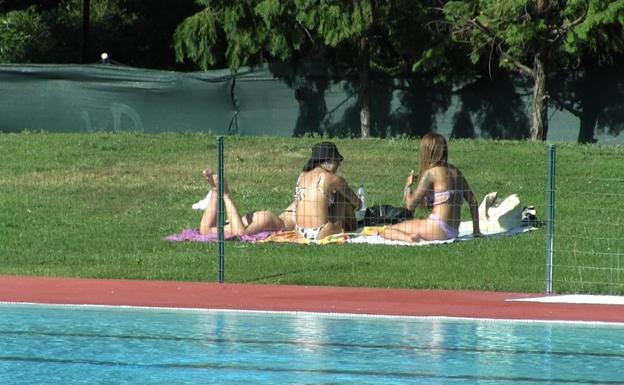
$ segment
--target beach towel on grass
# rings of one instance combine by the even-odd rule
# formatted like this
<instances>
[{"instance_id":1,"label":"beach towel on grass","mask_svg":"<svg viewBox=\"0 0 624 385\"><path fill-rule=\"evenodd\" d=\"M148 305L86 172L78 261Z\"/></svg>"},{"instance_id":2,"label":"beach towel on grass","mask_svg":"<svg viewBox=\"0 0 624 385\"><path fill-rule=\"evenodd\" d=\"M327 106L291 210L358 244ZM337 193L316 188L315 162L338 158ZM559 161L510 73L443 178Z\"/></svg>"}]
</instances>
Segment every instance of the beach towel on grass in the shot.
<instances>
[{"instance_id":1,"label":"beach towel on grass","mask_svg":"<svg viewBox=\"0 0 624 385\"><path fill-rule=\"evenodd\" d=\"M378 235L378 232L382 230L384 226L370 226L359 229L357 232L349 233L340 233L328 236L314 243L318 245L337 244L361 244L384 245L407 246L422 246L448 244L457 241L465 241L475 239L472 234L472 223L468 221L461 223L459 230L459 235L457 239L428 241L422 240L418 242L408 242L388 240ZM295 231L285 231L273 234L259 242L270 242L310 244L310 242L297 236ZM511 229L494 231L482 231L483 236L487 237L510 236L538 229L530 225L522 225Z\"/></svg>"},{"instance_id":2,"label":"beach towel on grass","mask_svg":"<svg viewBox=\"0 0 624 385\"><path fill-rule=\"evenodd\" d=\"M181 233L169 235L170 236L165 237L165 240L172 241L182 241L205 242L215 242L219 239L216 234L204 235L200 234L198 227L193 229L184 229ZM224 238L227 240L237 240L245 242L257 242L265 239L274 233L272 232L263 232L256 234L248 236L249 235L244 235L240 237L231 236Z\"/></svg>"},{"instance_id":3,"label":"beach towel on grass","mask_svg":"<svg viewBox=\"0 0 624 385\"><path fill-rule=\"evenodd\" d=\"M503 198L499 197L497 192L491 192L485 196L479 207L480 229L482 234L487 237L498 236L507 236L514 235L537 229L537 222L535 214L535 210L532 206L526 207L521 206L520 201L516 193ZM458 238L450 240L422 241L416 243L388 240L377 235L384 226L366 226L353 233L340 233L329 236L315 243L319 245L352 243L359 244L374 244L412 246L437 245L472 239L472 221L465 221L460 224ZM263 232L251 236L233 237L225 238L229 240L238 240L244 242L265 242L311 244L308 240L298 236L295 231L279 231L277 232ZM164 238L169 241L213 242L218 240L216 235L200 235L198 229L186 229L181 232ZM205 206L210 198L209 194L205 199L195 204L193 208L197 209L195 205Z\"/></svg>"},{"instance_id":4,"label":"beach towel on grass","mask_svg":"<svg viewBox=\"0 0 624 385\"><path fill-rule=\"evenodd\" d=\"M474 239L472 235L472 223L467 221L461 223L459 231L459 238L449 240L423 241L415 243L389 240L381 237L377 234L384 226L375 226L365 227L353 233L340 233L329 236L315 243L319 245L338 244L361 244L384 245L407 246L421 246L447 244L457 241L463 241ZM306 239L299 237L295 231L280 231L278 232L263 232L251 236L231 237L226 238L226 240L237 240L243 242L268 242L281 243L312 244ZM170 235L164 239L171 241L212 242L217 242L217 235L203 235L199 234L199 229L185 229L181 233ZM493 231L483 231L483 235L487 237L502 236L510 236L538 229L530 225L528 226L521 226L507 230Z\"/></svg>"},{"instance_id":5,"label":"beach towel on grass","mask_svg":"<svg viewBox=\"0 0 624 385\"><path fill-rule=\"evenodd\" d=\"M472 222L462 222L459 229L459 235L457 239L427 241L423 240L414 243L412 242L396 241L383 238L377 234L383 227L376 227L364 228L361 234L348 239L343 243L364 244L393 245L396 246L426 246L439 245L451 243L458 241L466 241L475 239L472 234ZM484 237L511 236L538 229L533 226L520 226L508 230L492 232L482 232Z\"/></svg>"}]
</instances>

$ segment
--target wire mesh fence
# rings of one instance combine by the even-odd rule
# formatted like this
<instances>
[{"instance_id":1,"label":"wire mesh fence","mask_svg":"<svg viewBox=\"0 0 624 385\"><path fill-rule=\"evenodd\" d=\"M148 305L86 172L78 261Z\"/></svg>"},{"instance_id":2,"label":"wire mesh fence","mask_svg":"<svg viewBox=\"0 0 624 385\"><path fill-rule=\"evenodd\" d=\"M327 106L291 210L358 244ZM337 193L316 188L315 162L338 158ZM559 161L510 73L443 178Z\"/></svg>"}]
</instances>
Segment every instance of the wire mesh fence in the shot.
<instances>
[{"instance_id":1,"label":"wire mesh fence","mask_svg":"<svg viewBox=\"0 0 624 385\"><path fill-rule=\"evenodd\" d=\"M302 276L323 283L348 281L351 285L544 291L544 232L539 226L539 219L546 211L546 159L544 145L517 142L451 141L448 145L448 159L459 176L455 185L438 187L438 194L421 194L419 172L419 140L336 140L330 144L320 137L271 142L226 136L224 150L224 172L228 186L224 214L229 217L225 236L232 235L232 223L243 223L243 228L237 235L262 237L263 247L269 247L276 257L295 260L305 271L282 270L281 264L272 264L270 271L256 276L246 273L249 281L262 281L262 277L277 276L287 283L299 283ZM482 212L479 229L486 236L481 239L473 237L473 222L469 203L470 191L474 192L473 210ZM240 262L242 255L240 247L226 243L225 261ZM286 244L307 244L316 246L292 249L279 246ZM431 212L457 218L432 220ZM265 249L243 248L246 254L263 253ZM237 218L232 218L228 205L236 207ZM418 205L428 195L430 205ZM241 265L234 268L234 275L239 276ZM447 205L450 212L438 211ZM351 244L342 248L334 244Z\"/></svg>"},{"instance_id":2,"label":"wire mesh fence","mask_svg":"<svg viewBox=\"0 0 624 385\"><path fill-rule=\"evenodd\" d=\"M557 149L557 166L555 204L554 231L553 288L558 292L624 294L624 204L619 199L624 189L624 170L621 166L624 153L622 147L586 146L560 145Z\"/></svg>"},{"instance_id":3,"label":"wire mesh fence","mask_svg":"<svg viewBox=\"0 0 624 385\"><path fill-rule=\"evenodd\" d=\"M276 216L282 221L269 231L283 230L270 238L277 242L314 244L357 243L371 246L361 252L388 258L395 256L414 256L414 264L423 263L417 256L442 255L442 263L422 272L436 277L422 282L438 281L432 285L452 289L454 277L461 281L464 288L497 288L507 279L507 287L530 291L621 294L624 290L622 222L622 209L617 198L624 184L624 173L618 163L623 151L616 147L560 145L556 157L550 146L523 143L470 141L449 143L450 161L463 169L479 204L480 230L486 237L473 240L470 208L464 201L457 235L461 246L409 247L418 245L447 243L443 233L439 241L416 237L398 239L387 231L391 226L406 230L398 224L429 217L432 207L423 204L410 211L405 209L406 202L418 187L418 177L406 186L411 171L418 168L418 142L380 141L373 146L365 142L365 156L356 141L338 141L338 146L327 149L339 161L313 162L319 141L305 140L288 149L288 155L278 167L279 175L263 176L272 180L269 196L281 196L282 203L273 207L287 207L273 213L262 211L255 215L269 215L271 224ZM342 177L345 184L343 203L353 213L328 234L325 225L335 219L335 213L326 208L339 200L321 187L326 167ZM245 159L244 154L254 154L253 144L238 144L226 151L226 168L231 170L233 179L241 178L240 163L262 164L260 160ZM511 229L523 231L531 229L534 233L511 236ZM400 245L389 250L376 245ZM256 199L263 194L255 189ZM322 168L322 172L314 172L315 167ZM436 201L435 194L428 199Z\"/></svg>"},{"instance_id":4,"label":"wire mesh fence","mask_svg":"<svg viewBox=\"0 0 624 385\"><path fill-rule=\"evenodd\" d=\"M314 229L330 221L333 211L319 212L322 205L294 207L297 185L327 206L328 197L319 191L316 178L300 179L316 145L327 139L316 137L289 138L224 136L223 170L218 171L216 137L202 134L27 134L0 136L4 167L0 172L2 241L0 245L0 270L3 274L88 276L106 278L202 280L216 281L220 271L225 282L538 292L546 291L547 226L548 200L548 151L544 143L513 141L449 140L448 161L462 171L479 204L497 208L486 220L480 215L480 231L491 235L476 239L470 237L471 212L464 201L458 228L459 240L423 245L413 242L399 245L381 234L383 227L408 218L426 219L433 210L421 205L408 214L404 210L407 187L414 193L418 186L421 141L406 138L384 139L331 139L342 159L335 172L352 192L351 203L331 197L353 211L355 230L345 227L328 237L309 242L295 228ZM552 253L552 292L622 294L624 289L621 191L624 186L623 147L557 144ZM243 242L168 243L162 240L192 227L217 237L218 223L217 209L192 212L191 206L212 190L217 196L220 176L229 199L224 199L225 237L239 237ZM514 235L490 234L519 222L536 229ZM358 206L364 194L368 209L382 207L387 212L371 217ZM219 267L214 257L221 246L225 262ZM326 214L319 224L303 221ZM414 170L414 184L407 186L407 177ZM203 169L211 170L210 178L202 174ZM263 223L262 231L252 228ZM361 185L366 193L357 194Z\"/></svg>"}]
</instances>

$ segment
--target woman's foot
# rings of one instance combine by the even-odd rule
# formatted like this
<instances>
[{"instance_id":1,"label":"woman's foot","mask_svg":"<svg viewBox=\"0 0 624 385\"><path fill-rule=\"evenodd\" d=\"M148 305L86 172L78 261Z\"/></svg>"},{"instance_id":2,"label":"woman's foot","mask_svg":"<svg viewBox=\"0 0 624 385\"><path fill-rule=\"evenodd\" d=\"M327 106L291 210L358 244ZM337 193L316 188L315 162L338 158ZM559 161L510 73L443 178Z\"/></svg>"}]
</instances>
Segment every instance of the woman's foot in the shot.
<instances>
[{"instance_id":1,"label":"woman's foot","mask_svg":"<svg viewBox=\"0 0 624 385\"><path fill-rule=\"evenodd\" d=\"M224 194L229 194L229 188L224 178L223 183L223 190ZM213 180L214 186L218 186L218 176L217 174L213 174Z\"/></svg>"},{"instance_id":2,"label":"woman's foot","mask_svg":"<svg viewBox=\"0 0 624 385\"><path fill-rule=\"evenodd\" d=\"M202 174L212 189L216 189L216 185L214 182L214 175L213 171L209 169L206 169L202 171Z\"/></svg>"},{"instance_id":3,"label":"woman's foot","mask_svg":"<svg viewBox=\"0 0 624 385\"><path fill-rule=\"evenodd\" d=\"M397 229L389 227L385 227L380 233L379 235L383 238L391 240L398 241L418 243L421 239L418 234L413 235Z\"/></svg>"}]
</instances>

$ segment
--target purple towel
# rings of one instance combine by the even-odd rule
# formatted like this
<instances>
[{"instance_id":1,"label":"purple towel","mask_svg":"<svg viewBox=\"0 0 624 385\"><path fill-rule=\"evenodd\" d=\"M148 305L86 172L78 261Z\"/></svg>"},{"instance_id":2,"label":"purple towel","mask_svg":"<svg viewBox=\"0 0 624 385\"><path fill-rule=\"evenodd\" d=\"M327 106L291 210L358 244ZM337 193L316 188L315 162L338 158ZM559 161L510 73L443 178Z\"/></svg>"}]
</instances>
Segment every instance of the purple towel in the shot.
<instances>
[{"instance_id":1,"label":"purple towel","mask_svg":"<svg viewBox=\"0 0 624 385\"><path fill-rule=\"evenodd\" d=\"M199 228L194 229L185 229L180 233L167 236L164 240L173 241L182 241L205 242L217 242L217 235L215 234L203 235L199 233ZM268 232L263 232L252 235L244 235L240 237L230 236L225 237L226 240L236 239L245 242L256 242L267 238L275 232L267 231Z\"/></svg>"}]
</instances>

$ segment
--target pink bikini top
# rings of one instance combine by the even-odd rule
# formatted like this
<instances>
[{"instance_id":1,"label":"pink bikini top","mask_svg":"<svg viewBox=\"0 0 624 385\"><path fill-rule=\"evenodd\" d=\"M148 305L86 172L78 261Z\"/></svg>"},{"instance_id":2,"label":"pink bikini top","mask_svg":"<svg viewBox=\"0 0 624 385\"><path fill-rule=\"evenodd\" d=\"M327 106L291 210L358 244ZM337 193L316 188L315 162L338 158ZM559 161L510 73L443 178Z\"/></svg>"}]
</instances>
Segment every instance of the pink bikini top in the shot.
<instances>
[{"instance_id":1,"label":"pink bikini top","mask_svg":"<svg viewBox=\"0 0 624 385\"><path fill-rule=\"evenodd\" d=\"M431 191L426 194L425 199L425 203L427 207L431 207L439 205L448 202L453 194L462 192L459 190L445 190L447 191L435 192Z\"/></svg>"}]
</instances>

